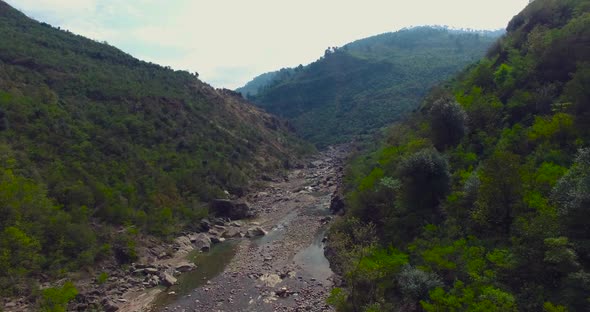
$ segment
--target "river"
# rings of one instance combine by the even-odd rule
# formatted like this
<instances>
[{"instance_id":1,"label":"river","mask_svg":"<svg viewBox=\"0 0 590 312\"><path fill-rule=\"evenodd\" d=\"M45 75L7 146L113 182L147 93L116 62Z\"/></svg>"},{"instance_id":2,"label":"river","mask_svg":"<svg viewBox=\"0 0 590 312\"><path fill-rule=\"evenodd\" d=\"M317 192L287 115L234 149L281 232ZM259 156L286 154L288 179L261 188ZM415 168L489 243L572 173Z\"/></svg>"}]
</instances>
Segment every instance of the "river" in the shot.
<instances>
[{"instance_id":1,"label":"river","mask_svg":"<svg viewBox=\"0 0 590 312\"><path fill-rule=\"evenodd\" d=\"M342 162L347 150L343 148L331 148L315 156L305 168L290 170L285 181L271 183L264 189L247 197L251 207L258 213L254 220L244 220L243 230L253 225L259 225L269 232L265 236L251 239L245 238L230 240L215 246L209 253L194 253L188 256L197 265L197 269L180 276L177 284L159 294L151 307L152 311L333 311L325 302L332 285L332 272L328 261L325 257L323 239L332 218L329 214L330 199L342 174Z\"/></svg>"}]
</instances>

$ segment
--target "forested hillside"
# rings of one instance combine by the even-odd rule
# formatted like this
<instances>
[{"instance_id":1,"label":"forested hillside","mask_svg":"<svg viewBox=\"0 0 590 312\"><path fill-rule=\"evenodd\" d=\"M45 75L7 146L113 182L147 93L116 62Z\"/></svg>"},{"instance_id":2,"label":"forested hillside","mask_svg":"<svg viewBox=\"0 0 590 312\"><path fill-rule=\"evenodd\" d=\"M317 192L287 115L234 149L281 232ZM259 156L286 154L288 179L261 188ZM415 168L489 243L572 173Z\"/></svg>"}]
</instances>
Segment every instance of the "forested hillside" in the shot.
<instances>
[{"instance_id":1,"label":"forested hillside","mask_svg":"<svg viewBox=\"0 0 590 312\"><path fill-rule=\"evenodd\" d=\"M356 41L337 49L329 48L321 59L307 66L294 69L279 78L275 77L271 82L258 90L251 98L255 103L269 112L289 119L298 133L304 138L320 146L349 141L362 135L366 135L401 118L419 106L420 100L432 86L456 73L465 66L478 60L497 37L497 32L480 33L449 30L438 27L419 27L380 35Z\"/></svg>"},{"instance_id":2,"label":"forested hillside","mask_svg":"<svg viewBox=\"0 0 590 312\"><path fill-rule=\"evenodd\" d=\"M345 284L333 291L330 302L342 311L586 311L590 308L590 78L590 2L586 0L535 0L510 22L507 28L508 33L491 48L486 57L428 95L420 109L405 122L392 126L377 149L357 157L346 171L346 216L330 232L330 252L333 264L344 273Z\"/></svg>"},{"instance_id":3,"label":"forested hillside","mask_svg":"<svg viewBox=\"0 0 590 312\"><path fill-rule=\"evenodd\" d=\"M302 68L301 64L300 67L294 68L282 68L281 70L262 74L254 78L242 87L236 89L235 91L241 93L244 98L248 99L253 99L255 95L257 95L258 91L263 89L263 88L276 82L280 80L286 79L296 72Z\"/></svg>"},{"instance_id":4,"label":"forested hillside","mask_svg":"<svg viewBox=\"0 0 590 312\"><path fill-rule=\"evenodd\" d=\"M100 43L33 21L0 0L0 147L0 296L33 294L35 289L26 279L41 274L53 276L91 264L114 254L122 262L135 260L135 233L142 232L164 237L196 225L207 212L205 202L224 195L224 191L239 195L263 173L283 169L298 153L300 145L293 140L282 122L247 103L233 91L214 89L198 80L195 74L179 71L140 61L107 44Z\"/></svg>"}]
</instances>

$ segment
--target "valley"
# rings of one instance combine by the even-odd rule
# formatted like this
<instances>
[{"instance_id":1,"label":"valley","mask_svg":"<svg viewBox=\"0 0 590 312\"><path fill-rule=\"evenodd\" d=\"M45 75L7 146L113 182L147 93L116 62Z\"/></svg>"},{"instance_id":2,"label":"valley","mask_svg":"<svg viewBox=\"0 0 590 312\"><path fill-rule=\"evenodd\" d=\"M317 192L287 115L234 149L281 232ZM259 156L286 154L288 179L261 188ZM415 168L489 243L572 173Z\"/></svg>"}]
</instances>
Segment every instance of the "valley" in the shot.
<instances>
[{"instance_id":1,"label":"valley","mask_svg":"<svg viewBox=\"0 0 590 312\"><path fill-rule=\"evenodd\" d=\"M214 237L229 228L238 236L252 226L261 227L267 231L267 235L251 238L230 238L219 246L213 247L213 262L223 262L225 267L218 276L203 276L199 287L194 288L183 286L182 275L179 279L180 285L166 289L155 299L155 304L144 307L145 311L332 311L325 301L332 286L334 277L327 260L324 256L323 243L324 235L332 219L329 209L331 197L342 177L344 160L350 150L347 145L328 149L306 162L305 168L290 170L282 181L271 182L267 187L246 197L250 206L257 215L254 219L234 221L224 226L214 226L208 233ZM120 311L137 311L145 296L127 296L130 300L120 307ZM194 282L197 277L191 272L192 276L186 283ZM216 254L216 248L226 249ZM197 271L208 268L200 268L197 260Z\"/></svg>"},{"instance_id":2,"label":"valley","mask_svg":"<svg viewBox=\"0 0 590 312\"><path fill-rule=\"evenodd\" d=\"M588 311L590 306L590 67L590 0L526 0L502 30L485 30L448 26L419 26L403 28L329 47L313 63L277 70L278 61L245 52L255 44L260 29L249 35L241 53L267 62L266 71L235 91L210 85L197 73L141 60L106 42L90 39L34 19L0 0L0 312L40 311L143 312L272 312L276 311L349 312L447 312ZM166 61L204 65L207 81L235 87L254 72L246 65L231 64L236 49L215 50L205 64L195 50L212 48L198 40L201 29L195 29L190 38L160 41L162 33L150 31L162 56L175 50ZM108 6L105 0L85 14L114 17L115 11L140 7ZM193 2L166 7L174 20ZM219 39L218 27L201 31ZM261 12L254 0L248 14ZM27 8L48 7L45 0ZM144 4L157 12L157 3ZM469 11L469 17L484 15ZM179 48L188 43L193 49Z\"/></svg>"}]
</instances>

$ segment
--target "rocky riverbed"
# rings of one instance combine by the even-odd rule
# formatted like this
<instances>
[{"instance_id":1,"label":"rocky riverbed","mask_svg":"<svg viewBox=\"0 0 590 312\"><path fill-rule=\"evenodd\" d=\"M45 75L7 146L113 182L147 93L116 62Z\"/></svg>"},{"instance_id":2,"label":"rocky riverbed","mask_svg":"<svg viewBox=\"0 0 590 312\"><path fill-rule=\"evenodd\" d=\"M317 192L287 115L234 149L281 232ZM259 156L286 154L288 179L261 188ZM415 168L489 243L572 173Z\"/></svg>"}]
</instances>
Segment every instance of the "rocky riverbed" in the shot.
<instances>
[{"instance_id":1,"label":"rocky riverbed","mask_svg":"<svg viewBox=\"0 0 590 312\"><path fill-rule=\"evenodd\" d=\"M250 239L240 239L235 248L235 254L223 272L187 294L170 294L166 305L152 306L152 311L332 311L325 301L332 285L332 274L327 261L323 255L323 236L332 218L329 212L330 202L342 175L342 161L347 152L345 147L329 149L318 155L303 168L291 170L284 181L270 183L267 188L245 198L258 217L235 229L258 226L267 231L266 235Z\"/></svg>"},{"instance_id":2,"label":"rocky riverbed","mask_svg":"<svg viewBox=\"0 0 590 312\"><path fill-rule=\"evenodd\" d=\"M242 220L231 220L227 218L216 218L202 221L203 233L187 233L177 238L170 245L155 241L142 241L140 261L129 266L107 265L96 270L108 273L106 280L99 281L95 278L79 279L77 285L80 293L67 310L84 311L98 308L108 312L125 311L332 311L324 302L332 286L333 274L324 255L323 237L332 219L329 208L339 203L336 190L341 181L344 160L349 150L347 146L328 148L283 177L270 182L264 188L237 201L241 203L247 203L248 211L242 211L243 206L236 207L242 212L256 217ZM21 302L9 302L4 305L5 311L22 311L29 310L25 300ZM226 202L216 203L223 209Z\"/></svg>"}]
</instances>

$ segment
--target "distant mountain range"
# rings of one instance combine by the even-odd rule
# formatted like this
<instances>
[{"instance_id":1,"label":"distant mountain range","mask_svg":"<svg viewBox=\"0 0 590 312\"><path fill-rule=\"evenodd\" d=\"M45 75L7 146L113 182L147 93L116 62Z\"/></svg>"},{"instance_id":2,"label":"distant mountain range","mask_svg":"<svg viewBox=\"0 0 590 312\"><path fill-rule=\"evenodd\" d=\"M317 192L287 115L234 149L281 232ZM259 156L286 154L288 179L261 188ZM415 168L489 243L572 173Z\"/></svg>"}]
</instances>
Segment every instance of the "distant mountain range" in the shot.
<instances>
[{"instance_id":1,"label":"distant mountain range","mask_svg":"<svg viewBox=\"0 0 590 312\"><path fill-rule=\"evenodd\" d=\"M449 29L442 27L417 27L379 35L355 41L339 48L328 48L323 57L311 64L264 74L257 77L243 87L236 90L259 106L271 113L287 118L302 137L320 146L348 141L372 133L378 129L397 120L418 106L422 98L430 88L483 56L491 45L504 31L481 31Z\"/></svg>"}]
</instances>

